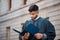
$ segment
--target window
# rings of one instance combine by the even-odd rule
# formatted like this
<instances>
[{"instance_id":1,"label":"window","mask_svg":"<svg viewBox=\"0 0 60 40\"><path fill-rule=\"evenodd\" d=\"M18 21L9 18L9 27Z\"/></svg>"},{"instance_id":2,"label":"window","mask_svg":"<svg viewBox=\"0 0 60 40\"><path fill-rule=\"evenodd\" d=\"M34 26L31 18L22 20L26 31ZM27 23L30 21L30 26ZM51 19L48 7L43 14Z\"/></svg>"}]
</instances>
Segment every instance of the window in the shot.
<instances>
[{"instance_id":1,"label":"window","mask_svg":"<svg viewBox=\"0 0 60 40\"><path fill-rule=\"evenodd\" d=\"M23 0L23 1L24 6L27 2L27 0Z\"/></svg>"},{"instance_id":2,"label":"window","mask_svg":"<svg viewBox=\"0 0 60 40\"><path fill-rule=\"evenodd\" d=\"M15 10L21 8L23 5L23 0L11 0L11 10Z\"/></svg>"},{"instance_id":3,"label":"window","mask_svg":"<svg viewBox=\"0 0 60 40\"><path fill-rule=\"evenodd\" d=\"M1 15L2 15L8 12L11 8L11 0L1 0Z\"/></svg>"},{"instance_id":4,"label":"window","mask_svg":"<svg viewBox=\"0 0 60 40\"><path fill-rule=\"evenodd\" d=\"M9 0L9 11L11 8L11 0Z\"/></svg>"},{"instance_id":5,"label":"window","mask_svg":"<svg viewBox=\"0 0 60 40\"><path fill-rule=\"evenodd\" d=\"M6 40L10 40L10 26L8 27L6 27Z\"/></svg>"}]
</instances>

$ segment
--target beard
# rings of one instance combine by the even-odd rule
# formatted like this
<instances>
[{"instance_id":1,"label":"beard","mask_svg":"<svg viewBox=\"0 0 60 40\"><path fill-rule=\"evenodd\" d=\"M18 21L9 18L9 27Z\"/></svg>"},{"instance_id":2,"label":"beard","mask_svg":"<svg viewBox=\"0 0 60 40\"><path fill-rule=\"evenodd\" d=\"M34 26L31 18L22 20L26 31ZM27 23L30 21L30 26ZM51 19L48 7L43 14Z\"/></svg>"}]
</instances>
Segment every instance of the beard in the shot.
<instances>
[{"instance_id":1,"label":"beard","mask_svg":"<svg viewBox=\"0 0 60 40\"><path fill-rule=\"evenodd\" d=\"M32 19L36 19L38 16L37 14L35 17L31 17Z\"/></svg>"}]
</instances>

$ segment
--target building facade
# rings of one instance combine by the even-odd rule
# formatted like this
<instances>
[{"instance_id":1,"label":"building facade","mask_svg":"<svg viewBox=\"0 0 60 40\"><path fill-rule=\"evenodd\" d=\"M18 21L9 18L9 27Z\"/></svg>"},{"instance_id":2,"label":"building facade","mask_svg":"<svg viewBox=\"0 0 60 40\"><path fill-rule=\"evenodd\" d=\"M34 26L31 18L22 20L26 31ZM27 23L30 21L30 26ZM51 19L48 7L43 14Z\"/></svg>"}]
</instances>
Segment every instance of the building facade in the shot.
<instances>
[{"instance_id":1,"label":"building facade","mask_svg":"<svg viewBox=\"0 0 60 40\"><path fill-rule=\"evenodd\" d=\"M22 30L22 25L20 24L25 23L25 21L30 19L29 13L28 10L29 6L32 6L30 5L35 4L39 6L39 13L40 11L39 16L40 16L44 18L48 18L47 17L49 18L49 22L50 20L51 22L54 26L56 30L56 36L55 40L56 40L60 39L60 0L0 0L0 40L18 40L18 35L20 35L11 29L15 27L18 29L20 29L21 32Z\"/></svg>"}]
</instances>

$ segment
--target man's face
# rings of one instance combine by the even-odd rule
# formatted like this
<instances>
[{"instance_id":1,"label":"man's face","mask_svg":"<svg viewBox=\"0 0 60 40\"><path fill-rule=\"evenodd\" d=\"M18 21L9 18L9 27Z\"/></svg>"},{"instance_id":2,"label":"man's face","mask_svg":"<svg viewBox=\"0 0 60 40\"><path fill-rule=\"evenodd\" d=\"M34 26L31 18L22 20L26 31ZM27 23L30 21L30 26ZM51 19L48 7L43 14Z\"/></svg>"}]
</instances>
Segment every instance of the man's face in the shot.
<instances>
[{"instance_id":1,"label":"man's face","mask_svg":"<svg viewBox=\"0 0 60 40\"><path fill-rule=\"evenodd\" d=\"M38 11L32 11L31 13L30 11L30 16L32 19L36 19L39 13Z\"/></svg>"}]
</instances>

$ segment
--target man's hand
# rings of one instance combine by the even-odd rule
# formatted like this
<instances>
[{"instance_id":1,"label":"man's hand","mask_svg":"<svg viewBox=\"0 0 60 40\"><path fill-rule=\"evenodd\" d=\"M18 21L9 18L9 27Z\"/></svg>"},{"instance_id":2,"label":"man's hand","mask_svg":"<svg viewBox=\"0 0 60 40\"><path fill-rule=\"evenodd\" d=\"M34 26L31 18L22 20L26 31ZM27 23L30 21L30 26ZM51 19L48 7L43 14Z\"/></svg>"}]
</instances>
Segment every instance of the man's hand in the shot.
<instances>
[{"instance_id":1,"label":"man's hand","mask_svg":"<svg viewBox=\"0 0 60 40\"><path fill-rule=\"evenodd\" d=\"M34 35L36 39L42 39L43 38L43 34L39 33L37 33Z\"/></svg>"},{"instance_id":2,"label":"man's hand","mask_svg":"<svg viewBox=\"0 0 60 40\"><path fill-rule=\"evenodd\" d=\"M25 33L23 37L22 35L22 40L27 40L29 38L30 34L29 33Z\"/></svg>"}]
</instances>

